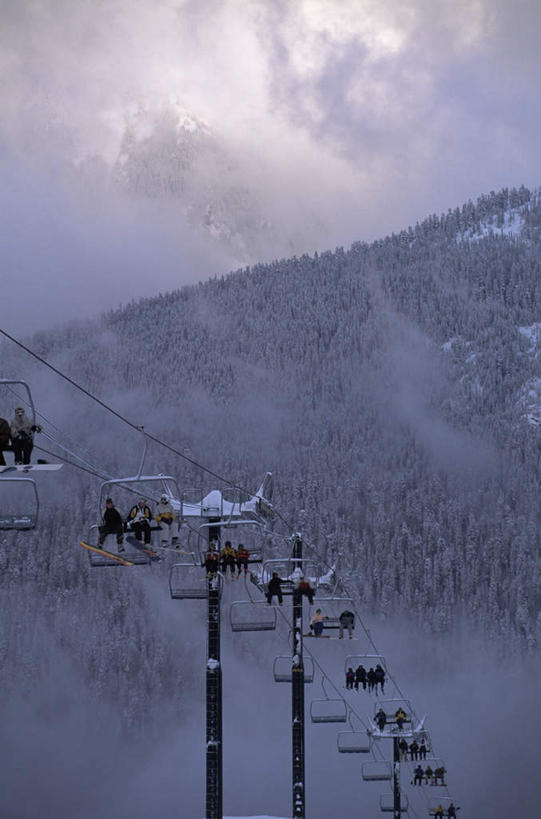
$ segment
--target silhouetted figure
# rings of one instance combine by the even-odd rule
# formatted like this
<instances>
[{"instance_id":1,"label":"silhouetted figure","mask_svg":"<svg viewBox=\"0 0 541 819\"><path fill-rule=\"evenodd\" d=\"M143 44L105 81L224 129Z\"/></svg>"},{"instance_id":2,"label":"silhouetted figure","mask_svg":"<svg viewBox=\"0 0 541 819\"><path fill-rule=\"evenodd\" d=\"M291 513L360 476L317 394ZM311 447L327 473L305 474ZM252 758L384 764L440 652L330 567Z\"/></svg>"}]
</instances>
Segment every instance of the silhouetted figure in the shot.
<instances>
[{"instance_id":1,"label":"silhouetted figure","mask_svg":"<svg viewBox=\"0 0 541 819\"><path fill-rule=\"evenodd\" d=\"M426 784L433 784L433 782L434 772L429 763L426 768L425 771L425 776Z\"/></svg>"},{"instance_id":2,"label":"silhouetted figure","mask_svg":"<svg viewBox=\"0 0 541 819\"><path fill-rule=\"evenodd\" d=\"M377 695L377 687L379 683L381 689L381 693L384 693L385 675L385 671L379 663L374 670L374 676L375 692Z\"/></svg>"},{"instance_id":3,"label":"silhouetted figure","mask_svg":"<svg viewBox=\"0 0 541 819\"><path fill-rule=\"evenodd\" d=\"M246 578L248 571L250 552L242 545L244 544L239 544L236 554L237 556L238 575L239 579L243 569Z\"/></svg>"},{"instance_id":4,"label":"silhouetted figure","mask_svg":"<svg viewBox=\"0 0 541 819\"><path fill-rule=\"evenodd\" d=\"M355 679L355 674L352 668L350 666L347 670L346 675L346 689L348 689L352 690L354 685Z\"/></svg>"},{"instance_id":5,"label":"silhouetted figure","mask_svg":"<svg viewBox=\"0 0 541 819\"><path fill-rule=\"evenodd\" d=\"M457 808L455 808L454 803L451 802L448 807L447 814L447 816L451 819L456 819L456 814Z\"/></svg>"},{"instance_id":6,"label":"silhouetted figure","mask_svg":"<svg viewBox=\"0 0 541 819\"><path fill-rule=\"evenodd\" d=\"M435 817L439 817L439 819L443 819L441 818L444 817L444 810L441 804L435 808L434 815Z\"/></svg>"},{"instance_id":7,"label":"silhouetted figure","mask_svg":"<svg viewBox=\"0 0 541 819\"><path fill-rule=\"evenodd\" d=\"M267 603L271 605L273 596L276 596L280 605L284 604L283 603L283 597L281 587L282 580L279 576L277 572L273 572L272 577L268 584L267 597Z\"/></svg>"},{"instance_id":8,"label":"silhouetted figure","mask_svg":"<svg viewBox=\"0 0 541 819\"><path fill-rule=\"evenodd\" d=\"M10 426L7 420L3 418L0 418L0 466L5 466L6 464L3 453L5 451L9 451L13 448L10 445Z\"/></svg>"},{"instance_id":9,"label":"silhouetted figure","mask_svg":"<svg viewBox=\"0 0 541 819\"><path fill-rule=\"evenodd\" d=\"M435 768L434 773L434 784L436 785L440 784L443 786L445 785L445 781L444 781L446 770L443 765Z\"/></svg>"},{"instance_id":10,"label":"silhouetted figure","mask_svg":"<svg viewBox=\"0 0 541 819\"><path fill-rule=\"evenodd\" d=\"M349 637L351 640L354 627L355 615L351 611L346 610L340 614L339 619L339 639L343 639L344 629L347 629Z\"/></svg>"},{"instance_id":11,"label":"silhouetted figure","mask_svg":"<svg viewBox=\"0 0 541 819\"><path fill-rule=\"evenodd\" d=\"M374 719L380 731L383 731L385 727L387 719L386 714L381 707L376 714Z\"/></svg>"},{"instance_id":12,"label":"silhouetted figure","mask_svg":"<svg viewBox=\"0 0 541 819\"><path fill-rule=\"evenodd\" d=\"M409 748L411 757L411 761L418 760L419 756L419 746L416 740L414 739L412 743L410 744Z\"/></svg>"},{"instance_id":13,"label":"silhouetted figure","mask_svg":"<svg viewBox=\"0 0 541 819\"><path fill-rule=\"evenodd\" d=\"M361 663L357 668L355 672L355 689L358 690L359 688L360 683L365 691L366 690L367 682L367 675L366 670Z\"/></svg>"},{"instance_id":14,"label":"silhouetted figure","mask_svg":"<svg viewBox=\"0 0 541 819\"><path fill-rule=\"evenodd\" d=\"M368 689L369 693L373 691L375 686L375 674L374 670L371 666L369 670L367 673L367 677Z\"/></svg>"},{"instance_id":15,"label":"silhouetted figure","mask_svg":"<svg viewBox=\"0 0 541 819\"><path fill-rule=\"evenodd\" d=\"M215 545L211 543L207 552L204 559L203 565L206 570L208 579L217 575L219 567L219 555Z\"/></svg>"},{"instance_id":16,"label":"silhouetted figure","mask_svg":"<svg viewBox=\"0 0 541 819\"><path fill-rule=\"evenodd\" d=\"M427 753L427 749L424 738L423 740L422 738L420 745L419 746L419 759L421 760L425 760L426 758Z\"/></svg>"},{"instance_id":17,"label":"silhouetted figure","mask_svg":"<svg viewBox=\"0 0 541 819\"><path fill-rule=\"evenodd\" d=\"M414 785L417 785L422 786L424 776L424 772L422 766L418 765L414 770Z\"/></svg>"},{"instance_id":18,"label":"silhouetted figure","mask_svg":"<svg viewBox=\"0 0 541 819\"><path fill-rule=\"evenodd\" d=\"M106 537L111 534L115 534L119 552L124 551L123 542L123 518L115 507L111 498L106 498L106 506L102 516L103 520L103 524L98 527L99 535L99 546L103 545Z\"/></svg>"}]
</instances>

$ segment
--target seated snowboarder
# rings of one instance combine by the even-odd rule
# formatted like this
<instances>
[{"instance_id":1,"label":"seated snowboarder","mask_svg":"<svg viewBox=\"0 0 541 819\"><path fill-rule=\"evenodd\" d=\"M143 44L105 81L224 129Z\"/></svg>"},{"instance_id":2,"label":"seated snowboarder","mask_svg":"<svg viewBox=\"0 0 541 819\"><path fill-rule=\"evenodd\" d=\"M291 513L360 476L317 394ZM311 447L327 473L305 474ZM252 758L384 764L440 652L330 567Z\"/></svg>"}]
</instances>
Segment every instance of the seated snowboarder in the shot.
<instances>
[{"instance_id":1,"label":"seated snowboarder","mask_svg":"<svg viewBox=\"0 0 541 819\"><path fill-rule=\"evenodd\" d=\"M137 504L132 507L129 512L126 521L130 530L134 532L136 538L139 542L144 538L144 544L149 545L151 541L151 533L150 522L152 519L152 514L150 508L144 498L140 498Z\"/></svg>"},{"instance_id":2,"label":"seated snowboarder","mask_svg":"<svg viewBox=\"0 0 541 819\"><path fill-rule=\"evenodd\" d=\"M99 546L103 545L106 537L111 534L115 534L119 552L124 551L123 542L123 521L121 515L115 507L111 498L106 498L106 506L103 515L103 524L98 527L99 535Z\"/></svg>"}]
</instances>

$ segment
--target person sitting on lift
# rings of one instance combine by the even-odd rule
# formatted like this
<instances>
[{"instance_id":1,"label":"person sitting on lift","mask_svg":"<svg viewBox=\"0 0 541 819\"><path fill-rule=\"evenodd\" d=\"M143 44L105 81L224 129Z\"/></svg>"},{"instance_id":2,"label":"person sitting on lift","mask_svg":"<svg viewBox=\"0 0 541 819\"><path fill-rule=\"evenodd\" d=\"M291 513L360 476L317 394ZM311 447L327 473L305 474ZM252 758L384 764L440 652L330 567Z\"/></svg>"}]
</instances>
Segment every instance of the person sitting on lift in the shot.
<instances>
[{"instance_id":1,"label":"person sitting on lift","mask_svg":"<svg viewBox=\"0 0 541 819\"><path fill-rule=\"evenodd\" d=\"M373 691L375 686L375 673L373 667L370 667L369 671L367 673L368 691L369 693Z\"/></svg>"},{"instance_id":2,"label":"person sitting on lift","mask_svg":"<svg viewBox=\"0 0 541 819\"><path fill-rule=\"evenodd\" d=\"M424 773L422 766L419 765L418 764L414 770L414 780L413 784L416 785L422 786L423 783Z\"/></svg>"},{"instance_id":3,"label":"person sitting on lift","mask_svg":"<svg viewBox=\"0 0 541 819\"><path fill-rule=\"evenodd\" d=\"M272 599L275 595L278 599L279 605L283 605L283 597L281 587L282 580L279 576L277 572L273 572L272 577L268 584L268 588L266 597L268 605L272 605Z\"/></svg>"},{"instance_id":4,"label":"person sitting on lift","mask_svg":"<svg viewBox=\"0 0 541 819\"><path fill-rule=\"evenodd\" d=\"M313 587L309 580L305 578L302 574L300 574L294 588L294 604L296 605L300 604L303 595L307 596L310 605L313 605L314 591Z\"/></svg>"},{"instance_id":5,"label":"person sitting on lift","mask_svg":"<svg viewBox=\"0 0 541 819\"><path fill-rule=\"evenodd\" d=\"M367 678L366 670L361 663L357 668L355 672L355 690L359 690L359 684L361 684L364 690L366 690Z\"/></svg>"},{"instance_id":6,"label":"person sitting on lift","mask_svg":"<svg viewBox=\"0 0 541 819\"><path fill-rule=\"evenodd\" d=\"M11 423L10 433L15 457L15 464L30 464L30 460L33 447L33 432L42 432L42 428L38 425L32 424L32 422L26 415L23 407L17 407L15 410L15 415Z\"/></svg>"},{"instance_id":7,"label":"person sitting on lift","mask_svg":"<svg viewBox=\"0 0 541 819\"><path fill-rule=\"evenodd\" d=\"M0 466L5 466L6 463L3 452L12 450L12 447L10 445L10 426L7 420L3 418L0 418Z\"/></svg>"},{"instance_id":8,"label":"person sitting on lift","mask_svg":"<svg viewBox=\"0 0 541 819\"><path fill-rule=\"evenodd\" d=\"M315 612L311 619L310 625L310 629L313 633L314 637L318 638L322 636L324 625L324 620L325 618L320 607Z\"/></svg>"},{"instance_id":9,"label":"person sitting on lift","mask_svg":"<svg viewBox=\"0 0 541 819\"><path fill-rule=\"evenodd\" d=\"M355 678L355 674L352 667L349 667L346 672L346 689L352 690L354 685Z\"/></svg>"},{"instance_id":10,"label":"person sitting on lift","mask_svg":"<svg viewBox=\"0 0 541 819\"><path fill-rule=\"evenodd\" d=\"M355 615L351 611L345 610L340 614L339 619L339 639L343 639L344 629L347 629L349 637L349 639L352 639L352 634L354 627Z\"/></svg>"},{"instance_id":11,"label":"person sitting on lift","mask_svg":"<svg viewBox=\"0 0 541 819\"><path fill-rule=\"evenodd\" d=\"M452 818L456 819L456 811L460 809L461 808L455 808L454 804L455 803L451 802L448 807L447 811L447 815L450 819Z\"/></svg>"},{"instance_id":12,"label":"person sitting on lift","mask_svg":"<svg viewBox=\"0 0 541 819\"><path fill-rule=\"evenodd\" d=\"M209 548L206 554L203 566L206 570L208 579L217 575L219 568L219 554L214 543L210 543Z\"/></svg>"},{"instance_id":13,"label":"person sitting on lift","mask_svg":"<svg viewBox=\"0 0 541 819\"><path fill-rule=\"evenodd\" d=\"M178 544L178 526L173 508L166 495L162 495L160 500L156 507L155 519L162 530L161 543L167 545Z\"/></svg>"},{"instance_id":14,"label":"person sitting on lift","mask_svg":"<svg viewBox=\"0 0 541 819\"><path fill-rule=\"evenodd\" d=\"M402 730L405 721L407 717L405 712L400 706L395 713L395 717L397 725L399 730Z\"/></svg>"},{"instance_id":15,"label":"person sitting on lift","mask_svg":"<svg viewBox=\"0 0 541 819\"><path fill-rule=\"evenodd\" d=\"M242 568L244 571L244 576L246 577L248 573L248 568L250 553L243 545L244 544L239 544L236 552L236 556L238 571L238 577L239 579L241 574Z\"/></svg>"},{"instance_id":16,"label":"person sitting on lift","mask_svg":"<svg viewBox=\"0 0 541 819\"><path fill-rule=\"evenodd\" d=\"M377 663L374 673L374 681L375 693L378 694L377 687L379 683L382 695L384 692L385 676L385 672L381 665Z\"/></svg>"},{"instance_id":17,"label":"person sitting on lift","mask_svg":"<svg viewBox=\"0 0 541 819\"><path fill-rule=\"evenodd\" d=\"M425 780L427 785L430 784L434 784L433 780L434 774L434 772L429 763L426 768L425 771Z\"/></svg>"},{"instance_id":18,"label":"person sitting on lift","mask_svg":"<svg viewBox=\"0 0 541 819\"><path fill-rule=\"evenodd\" d=\"M427 751L427 749L426 744L424 739L422 739L420 744L419 747L419 759L424 760L426 759Z\"/></svg>"},{"instance_id":19,"label":"person sitting on lift","mask_svg":"<svg viewBox=\"0 0 541 819\"><path fill-rule=\"evenodd\" d=\"M111 498L106 498L106 506L103 515L103 524L98 527L99 535L99 546L103 545L106 537L111 534L115 534L119 552L124 551L123 540L123 521L121 515L115 507Z\"/></svg>"},{"instance_id":20,"label":"person sitting on lift","mask_svg":"<svg viewBox=\"0 0 541 819\"><path fill-rule=\"evenodd\" d=\"M414 739L412 743L410 744L409 748L411 761L418 760L419 745L418 744L416 740Z\"/></svg>"},{"instance_id":21,"label":"person sitting on lift","mask_svg":"<svg viewBox=\"0 0 541 819\"><path fill-rule=\"evenodd\" d=\"M221 565L221 569L225 579L227 576L227 569L229 568L232 579L235 579L235 569L237 557L237 552L232 546L230 541L226 541L224 547L221 551L220 559Z\"/></svg>"},{"instance_id":22,"label":"person sitting on lift","mask_svg":"<svg viewBox=\"0 0 541 819\"><path fill-rule=\"evenodd\" d=\"M378 726L379 729L382 733L386 725L387 717L385 711L380 707L374 718L374 720Z\"/></svg>"},{"instance_id":23,"label":"person sitting on lift","mask_svg":"<svg viewBox=\"0 0 541 819\"><path fill-rule=\"evenodd\" d=\"M126 520L128 526L134 533L137 540L140 541L144 538L145 545L149 545L151 541L151 533L150 522L152 519L152 514L150 508L144 498L140 498L137 504L131 508Z\"/></svg>"},{"instance_id":24,"label":"person sitting on lift","mask_svg":"<svg viewBox=\"0 0 541 819\"><path fill-rule=\"evenodd\" d=\"M435 817L439 817L441 819L444 817L444 810L441 804L440 804L435 808L434 815Z\"/></svg>"},{"instance_id":25,"label":"person sitting on lift","mask_svg":"<svg viewBox=\"0 0 541 819\"><path fill-rule=\"evenodd\" d=\"M443 765L438 767L434 771L434 785L439 785L445 786L445 776L446 770Z\"/></svg>"}]
</instances>

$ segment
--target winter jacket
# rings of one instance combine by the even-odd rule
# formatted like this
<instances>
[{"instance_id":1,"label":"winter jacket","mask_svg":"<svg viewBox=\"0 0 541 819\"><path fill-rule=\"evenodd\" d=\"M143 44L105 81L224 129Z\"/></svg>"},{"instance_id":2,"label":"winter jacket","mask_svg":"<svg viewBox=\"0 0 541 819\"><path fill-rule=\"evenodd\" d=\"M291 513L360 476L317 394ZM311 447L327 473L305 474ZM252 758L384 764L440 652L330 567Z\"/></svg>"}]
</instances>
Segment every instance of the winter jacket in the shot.
<instances>
[{"instance_id":1,"label":"winter jacket","mask_svg":"<svg viewBox=\"0 0 541 819\"><path fill-rule=\"evenodd\" d=\"M351 611L345 610L347 611L342 612L339 618L340 623L343 627L347 627L350 623L353 627L354 623L355 616Z\"/></svg>"},{"instance_id":2,"label":"winter jacket","mask_svg":"<svg viewBox=\"0 0 541 819\"><path fill-rule=\"evenodd\" d=\"M26 414L18 415L16 413L11 423L11 438L14 439L19 436L32 438L32 433L39 428L32 424L32 422Z\"/></svg>"},{"instance_id":3,"label":"winter jacket","mask_svg":"<svg viewBox=\"0 0 541 819\"><path fill-rule=\"evenodd\" d=\"M135 504L130 510L127 517L127 522L132 523L138 523L145 521L150 522L152 518L152 514L150 509L146 504L141 508L139 504Z\"/></svg>"},{"instance_id":4,"label":"winter jacket","mask_svg":"<svg viewBox=\"0 0 541 819\"><path fill-rule=\"evenodd\" d=\"M6 419L0 418L0 450L8 448L10 443L10 425Z\"/></svg>"},{"instance_id":5,"label":"winter jacket","mask_svg":"<svg viewBox=\"0 0 541 819\"><path fill-rule=\"evenodd\" d=\"M156 511L155 518L158 523L164 522L167 523L171 523L175 519L175 515L174 510L172 506L169 502L164 503L160 501L156 507Z\"/></svg>"}]
</instances>

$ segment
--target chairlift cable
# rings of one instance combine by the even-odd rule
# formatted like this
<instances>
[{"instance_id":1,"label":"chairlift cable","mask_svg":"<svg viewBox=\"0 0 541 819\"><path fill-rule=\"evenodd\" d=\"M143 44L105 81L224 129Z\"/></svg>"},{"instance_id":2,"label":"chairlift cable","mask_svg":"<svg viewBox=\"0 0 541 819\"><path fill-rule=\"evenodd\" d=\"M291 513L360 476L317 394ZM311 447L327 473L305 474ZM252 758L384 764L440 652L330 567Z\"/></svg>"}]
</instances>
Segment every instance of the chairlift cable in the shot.
<instances>
[{"instance_id":1,"label":"chairlift cable","mask_svg":"<svg viewBox=\"0 0 541 819\"><path fill-rule=\"evenodd\" d=\"M227 484L233 488L250 495L255 494L245 488L238 485L217 473L195 460L143 429L142 425L138 425L128 419L112 407L93 394L35 352L1 328L0 333L73 386L113 415L133 429L144 434L150 440L159 445L220 481Z\"/></svg>"}]
</instances>

